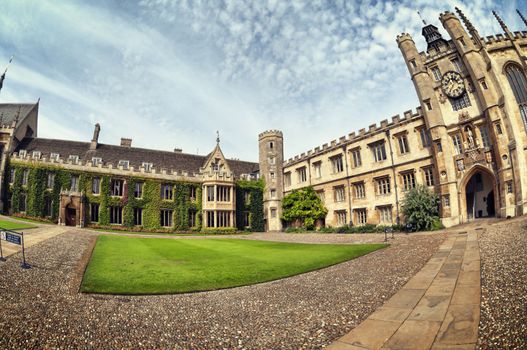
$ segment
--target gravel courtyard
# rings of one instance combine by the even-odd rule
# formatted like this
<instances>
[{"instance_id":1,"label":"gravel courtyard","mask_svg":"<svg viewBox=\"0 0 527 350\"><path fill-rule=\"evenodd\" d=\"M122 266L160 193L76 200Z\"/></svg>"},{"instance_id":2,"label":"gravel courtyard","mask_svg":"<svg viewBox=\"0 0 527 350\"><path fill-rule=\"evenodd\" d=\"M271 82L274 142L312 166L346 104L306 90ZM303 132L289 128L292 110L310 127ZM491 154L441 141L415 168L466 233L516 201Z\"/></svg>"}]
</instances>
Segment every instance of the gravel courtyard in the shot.
<instances>
[{"instance_id":1,"label":"gravel courtyard","mask_svg":"<svg viewBox=\"0 0 527 350\"><path fill-rule=\"evenodd\" d=\"M119 296L78 294L78 289L83 268L96 237L95 233L72 230L41 243L27 250L28 261L34 265L29 271L20 269L18 256L13 256L0 266L0 349L79 348L191 348L195 349L216 348L280 349L320 348L346 333L364 319L394 293L415 273L422 267L445 237L444 233L411 236L397 235L391 247L354 260L317 271L277 281L232 289L201 293L158 296ZM334 242L336 235L319 235L315 237L297 235L284 236L289 240L323 241ZM374 235L376 240L382 239L383 235Z\"/></svg>"}]
</instances>

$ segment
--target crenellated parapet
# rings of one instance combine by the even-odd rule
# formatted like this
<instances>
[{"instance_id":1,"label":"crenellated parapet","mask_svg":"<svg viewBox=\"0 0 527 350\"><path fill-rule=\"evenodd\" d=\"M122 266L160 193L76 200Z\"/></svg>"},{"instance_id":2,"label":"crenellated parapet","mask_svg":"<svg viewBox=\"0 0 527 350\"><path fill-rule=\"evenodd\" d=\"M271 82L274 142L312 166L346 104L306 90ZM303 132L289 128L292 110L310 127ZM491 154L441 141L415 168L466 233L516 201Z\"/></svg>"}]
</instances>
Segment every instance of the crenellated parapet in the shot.
<instances>
[{"instance_id":1,"label":"crenellated parapet","mask_svg":"<svg viewBox=\"0 0 527 350\"><path fill-rule=\"evenodd\" d=\"M282 131L278 130L267 130L259 134L259 139L261 139L267 136L278 136L283 137Z\"/></svg>"},{"instance_id":2,"label":"crenellated parapet","mask_svg":"<svg viewBox=\"0 0 527 350\"><path fill-rule=\"evenodd\" d=\"M390 121L387 119L382 120L379 124L371 124L368 129L362 128L356 132L352 132L347 135L331 141L315 148L302 153L291 158L284 162L284 166L288 166L305 160L313 156L320 154L339 148L375 135L379 133L405 124L409 122L423 117L421 107L418 107L414 110L409 110L404 112L402 116L398 115L393 116Z\"/></svg>"}]
</instances>

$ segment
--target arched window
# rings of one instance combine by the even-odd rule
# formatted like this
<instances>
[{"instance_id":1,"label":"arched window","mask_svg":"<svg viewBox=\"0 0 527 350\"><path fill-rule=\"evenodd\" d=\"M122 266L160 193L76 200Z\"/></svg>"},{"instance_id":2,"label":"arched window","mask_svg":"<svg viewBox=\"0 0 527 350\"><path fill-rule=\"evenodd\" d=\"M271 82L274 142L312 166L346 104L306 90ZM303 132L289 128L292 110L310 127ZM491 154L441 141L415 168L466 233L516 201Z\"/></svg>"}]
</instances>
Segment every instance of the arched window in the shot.
<instances>
[{"instance_id":1,"label":"arched window","mask_svg":"<svg viewBox=\"0 0 527 350\"><path fill-rule=\"evenodd\" d=\"M505 71L510 85L512 89L519 107L521 115L525 127L527 130L527 80L523 71L520 67L514 64L511 64L506 67Z\"/></svg>"}]
</instances>

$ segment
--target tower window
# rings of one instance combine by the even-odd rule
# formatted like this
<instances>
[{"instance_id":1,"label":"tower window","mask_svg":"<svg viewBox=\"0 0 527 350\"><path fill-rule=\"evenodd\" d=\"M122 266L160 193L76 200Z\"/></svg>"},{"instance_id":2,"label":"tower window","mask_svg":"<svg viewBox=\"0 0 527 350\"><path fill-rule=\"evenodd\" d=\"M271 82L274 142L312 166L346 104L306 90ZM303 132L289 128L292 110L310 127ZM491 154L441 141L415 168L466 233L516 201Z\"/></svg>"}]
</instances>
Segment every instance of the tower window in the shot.
<instances>
[{"instance_id":1,"label":"tower window","mask_svg":"<svg viewBox=\"0 0 527 350\"><path fill-rule=\"evenodd\" d=\"M427 110L430 110L428 111L432 110L432 106L430 100L431 99L428 99L424 101L424 103L426 106Z\"/></svg>"},{"instance_id":2,"label":"tower window","mask_svg":"<svg viewBox=\"0 0 527 350\"><path fill-rule=\"evenodd\" d=\"M457 58L451 60L452 64L453 65L456 72L461 73L462 70L460 60Z\"/></svg>"},{"instance_id":3,"label":"tower window","mask_svg":"<svg viewBox=\"0 0 527 350\"><path fill-rule=\"evenodd\" d=\"M274 142L272 141L270 142L269 143L269 148L272 149L274 148Z\"/></svg>"},{"instance_id":4,"label":"tower window","mask_svg":"<svg viewBox=\"0 0 527 350\"><path fill-rule=\"evenodd\" d=\"M436 81L440 81L442 77L442 75L440 69L436 66L435 66L431 68L431 70L433 74L434 78Z\"/></svg>"},{"instance_id":5,"label":"tower window","mask_svg":"<svg viewBox=\"0 0 527 350\"><path fill-rule=\"evenodd\" d=\"M458 40L460 44L464 47L466 47L467 46L463 38L461 38Z\"/></svg>"},{"instance_id":6,"label":"tower window","mask_svg":"<svg viewBox=\"0 0 527 350\"><path fill-rule=\"evenodd\" d=\"M452 139L454 147L456 154L461 154L463 151L462 145L461 138L460 134L456 134L452 136Z\"/></svg>"},{"instance_id":7,"label":"tower window","mask_svg":"<svg viewBox=\"0 0 527 350\"><path fill-rule=\"evenodd\" d=\"M488 89L488 87L485 81L485 79L481 79L483 80L480 80L480 83L483 89L486 90Z\"/></svg>"},{"instance_id":8,"label":"tower window","mask_svg":"<svg viewBox=\"0 0 527 350\"><path fill-rule=\"evenodd\" d=\"M471 106L470 98L469 97L467 92L465 92L461 97L454 99L450 99L451 104L454 111L455 111Z\"/></svg>"},{"instance_id":9,"label":"tower window","mask_svg":"<svg viewBox=\"0 0 527 350\"><path fill-rule=\"evenodd\" d=\"M418 67L417 66L415 60L410 60L410 63L411 65L414 69Z\"/></svg>"},{"instance_id":10,"label":"tower window","mask_svg":"<svg viewBox=\"0 0 527 350\"><path fill-rule=\"evenodd\" d=\"M499 135L503 134L502 127L501 129L501 125L498 121L496 124L495 122L495 126L497 134L501 134Z\"/></svg>"}]
</instances>

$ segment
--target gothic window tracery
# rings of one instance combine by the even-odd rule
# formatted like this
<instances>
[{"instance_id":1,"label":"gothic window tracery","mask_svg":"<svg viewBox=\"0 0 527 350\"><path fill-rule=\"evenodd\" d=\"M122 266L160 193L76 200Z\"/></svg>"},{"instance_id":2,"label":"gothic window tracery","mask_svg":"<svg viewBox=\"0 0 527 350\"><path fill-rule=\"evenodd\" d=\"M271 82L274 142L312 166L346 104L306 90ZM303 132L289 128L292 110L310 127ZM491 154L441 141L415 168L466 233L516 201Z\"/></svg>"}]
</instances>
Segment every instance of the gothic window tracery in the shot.
<instances>
[{"instance_id":1,"label":"gothic window tracery","mask_svg":"<svg viewBox=\"0 0 527 350\"><path fill-rule=\"evenodd\" d=\"M505 72L512 90L514 94L519 107L522 120L525 128L527 129L527 79L521 67L515 64L510 64L505 68Z\"/></svg>"}]
</instances>

